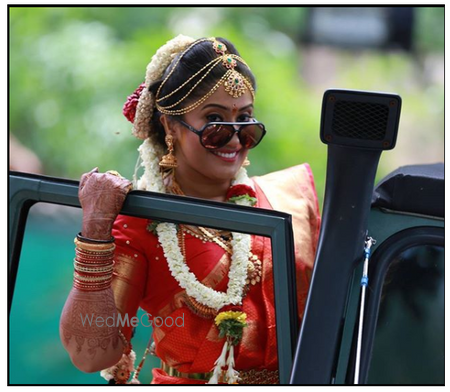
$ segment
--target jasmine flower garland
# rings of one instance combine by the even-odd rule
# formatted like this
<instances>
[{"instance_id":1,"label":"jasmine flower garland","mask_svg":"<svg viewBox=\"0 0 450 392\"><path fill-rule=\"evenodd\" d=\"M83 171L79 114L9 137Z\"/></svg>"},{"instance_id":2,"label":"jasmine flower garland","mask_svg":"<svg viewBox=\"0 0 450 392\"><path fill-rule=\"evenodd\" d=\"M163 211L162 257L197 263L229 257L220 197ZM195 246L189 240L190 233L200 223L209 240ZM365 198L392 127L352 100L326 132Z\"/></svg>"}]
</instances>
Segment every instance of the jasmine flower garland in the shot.
<instances>
[{"instance_id":1,"label":"jasmine flower garland","mask_svg":"<svg viewBox=\"0 0 450 392\"><path fill-rule=\"evenodd\" d=\"M195 276L189 269L185 262L184 258L178 244L176 226L171 223L160 223L157 227L158 238L164 252L171 273L183 289L185 289L187 294L202 304L212 308L218 311L226 305L234 304L235 305L241 304L243 291L247 274L248 256L250 251L250 235L238 233L233 233L231 243L233 250L228 278L229 276L228 288L226 293L216 291L200 283Z\"/></svg>"}]
</instances>

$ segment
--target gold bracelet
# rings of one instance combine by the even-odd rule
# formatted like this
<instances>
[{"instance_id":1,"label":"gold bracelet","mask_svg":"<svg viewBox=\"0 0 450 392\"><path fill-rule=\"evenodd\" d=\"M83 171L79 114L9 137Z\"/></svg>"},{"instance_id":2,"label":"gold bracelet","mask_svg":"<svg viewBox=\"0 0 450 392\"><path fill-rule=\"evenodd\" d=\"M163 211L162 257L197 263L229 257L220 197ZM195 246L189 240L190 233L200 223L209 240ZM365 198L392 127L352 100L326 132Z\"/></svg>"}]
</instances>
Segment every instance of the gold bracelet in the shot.
<instances>
[{"instance_id":1,"label":"gold bracelet","mask_svg":"<svg viewBox=\"0 0 450 392\"><path fill-rule=\"evenodd\" d=\"M105 275L101 276L89 276L89 277L77 274L78 273L74 272L74 277L78 280L82 282L102 282L110 280L112 278L112 274Z\"/></svg>"},{"instance_id":2,"label":"gold bracelet","mask_svg":"<svg viewBox=\"0 0 450 392\"><path fill-rule=\"evenodd\" d=\"M112 251L92 252L94 251L85 251L79 248L75 248L75 250L77 258L79 258L87 260L88 262L98 260L103 261L101 260L106 260L110 259L114 257L114 252Z\"/></svg>"},{"instance_id":3,"label":"gold bracelet","mask_svg":"<svg viewBox=\"0 0 450 392\"><path fill-rule=\"evenodd\" d=\"M99 259L107 259L111 257L113 257L114 253L113 251L100 251L98 252L94 251L90 251L84 250L80 248L75 248L75 251L78 256L88 259L94 259L92 260Z\"/></svg>"},{"instance_id":4,"label":"gold bracelet","mask_svg":"<svg viewBox=\"0 0 450 392\"><path fill-rule=\"evenodd\" d=\"M93 272L112 271L114 267L114 262L107 263L103 264L97 264L83 263L74 259L74 260L73 264L75 269L86 272Z\"/></svg>"},{"instance_id":5,"label":"gold bracelet","mask_svg":"<svg viewBox=\"0 0 450 392\"><path fill-rule=\"evenodd\" d=\"M112 273L113 271L113 267L103 268L86 268L78 266L74 264L74 270L78 272L93 273L91 274L102 273Z\"/></svg>"},{"instance_id":6,"label":"gold bracelet","mask_svg":"<svg viewBox=\"0 0 450 392\"><path fill-rule=\"evenodd\" d=\"M107 262L91 262L85 262L85 260L80 260L76 258L73 259L74 263L74 264L78 265L82 267L89 268L100 268L113 267L115 263L114 260L115 259L112 259Z\"/></svg>"},{"instance_id":7,"label":"gold bracelet","mask_svg":"<svg viewBox=\"0 0 450 392\"><path fill-rule=\"evenodd\" d=\"M115 247L114 243L101 244L97 244L82 242L76 238L74 240L76 247L81 249L85 251L105 252L105 253L114 251Z\"/></svg>"},{"instance_id":8,"label":"gold bracelet","mask_svg":"<svg viewBox=\"0 0 450 392\"><path fill-rule=\"evenodd\" d=\"M108 268L85 268L78 266L74 266L74 270L78 272L87 273L94 275L94 274L105 273L113 273L113 269L112 267Z\"/></svg>"},{"instance_id":9,"label":"gold bracelet","mask_svg":"<svg viewBox=\"0 0 450 392\"><path fill-rule=\"evenodd\" d=\"M74 281L73 287L78 289L78 290L87 292L96 291L100 291L104 290L109 289L111 285L110 284L96 285L84 285Z\"/></svg>"},{"instance_id":10,"label":"gold bracelet","mask_svg":"<svg viewBox=\"0 0 450 392\"><path fill-rule=\"evenodd\" d=\"M77 285L85 287L109 287L112 281L112 279L104 281L105 282L88 282L82 281L76 278L74 278L74 285Z\"/></svg>"}]
</instances>

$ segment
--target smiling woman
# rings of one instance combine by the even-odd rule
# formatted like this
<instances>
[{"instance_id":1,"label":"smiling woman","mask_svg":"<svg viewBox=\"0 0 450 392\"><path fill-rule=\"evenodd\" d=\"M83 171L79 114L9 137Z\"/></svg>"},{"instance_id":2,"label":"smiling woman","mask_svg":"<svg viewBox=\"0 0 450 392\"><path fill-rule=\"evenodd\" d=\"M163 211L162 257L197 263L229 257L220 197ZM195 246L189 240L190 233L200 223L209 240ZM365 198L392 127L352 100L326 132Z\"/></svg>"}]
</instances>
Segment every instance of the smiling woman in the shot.
<instances>
[{"instance_id":1,"label":"smiling woman","mask_svg":"<svg viewBox=\"0 0 450 392\"><path fill-rule=\"evenodd\" d=\"M250 92L245 92L240 98L234 98L227 93L224 88L219 88L215 93L196 109L184 115L184 121L174 116L175 121L167 120L162 115L162 121L167 124L168 134L173 135L174 139L178 141L175 155L179 164L179 168L175 174L176 179L181 188L185 190L186 195L197 197L204 197L224 202L226 192L229 187L230 178L233 178L246 159L249 149L256 146L261 140L264 135L264 125L259 126L252 117L253 109L253 100ZM213 193L204 194L209 187ZM219 123L222 121L228 122L231 124ZM246 125L241 123L247 121ZM201 131L196 130L200 127Z\"/></svg>"},{"instance_id":2,"label":"smiling woman","mask_svg":"<svg viewBox=\"0 0 450 392\"><path fill-rule=\"evenodd\" d=\"M282 211L292 214L295 243L298 316L302 317L313 264L320 222L317 199L311 172L307 164L263 176L249 179L246 169L248 152L262 141L267 130L254 116L255 79L249 67L229 41L221 38L194 39L180 35L159 49L148 65L145 80L128 99L124 107L124 114L133 125L133 134L144 141L139 149L143 175L138 179L135 173L133 184L114 171L100 173L95 169L83 175L80 182L79 196L83 210L82 230L75 240L76 248L74 286L67 300L61 319L61 339L75 366L87 373L102 370L102 375L112 383L136 383L140 367L133 373L135 355L131 347L132 328L128 325L84 325L78 321L84 313L103 319L133 318L140 307L157 319L183 319L183 326L155 325L152 336L154 353L161 359L161 368L153 370L153 384L195 384L216 383L269 384L278 382L278 367L271 250L270 239L246 234L118 216L129 189L169 193Z\"/></svg>"}]
</instances>

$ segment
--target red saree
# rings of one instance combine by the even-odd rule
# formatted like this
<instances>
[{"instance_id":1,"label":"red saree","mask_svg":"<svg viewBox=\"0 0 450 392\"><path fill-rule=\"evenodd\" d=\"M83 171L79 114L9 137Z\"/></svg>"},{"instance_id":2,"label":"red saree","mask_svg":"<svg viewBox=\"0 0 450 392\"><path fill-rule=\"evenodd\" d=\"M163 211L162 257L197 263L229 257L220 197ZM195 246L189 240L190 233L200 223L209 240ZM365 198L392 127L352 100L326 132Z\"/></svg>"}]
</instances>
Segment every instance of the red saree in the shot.
<instances>
[{"instance_id":1,"label":"red saree","mask_svg":"<svg viewBox=\"0 0 450 392\"><path fill-rule=\"evenodd\" d=\"M167 365L182 373L209 373L221 352L224 340L218 336L218 330L213 320L200 317L188 308L186 295L170 272L157 237L147 229L148 223L147 219L119 216L115 223L113 234L116 239L116 259L113 287L117 308L123 317L126 313L130 318L135 315L139 306L152 316L154 322L159 321L153 330L157 356ZM305 164L265 176L253 178L257 195L259 208L276 209L292 214L294 229L299 317L303 314L314 258L320 222L317 199L310 167ZM236 370L277 370L277 352L273 286L271 245L268 238L252 236L252 252L262 263L261 281L251 286L243 301L243 309L247 316L247 325L244 329L242 339L235 351ZM199 281L219 291L227 291L230 257L222 248L211 242L204 243L199 239L187 234L185 238L186 262ZM170 376L161 369L153 369L153 384L202 383L206 381ZM129 338L131 334L131 328L122 328L124 334Z\"/></svg>"}]
</instances>

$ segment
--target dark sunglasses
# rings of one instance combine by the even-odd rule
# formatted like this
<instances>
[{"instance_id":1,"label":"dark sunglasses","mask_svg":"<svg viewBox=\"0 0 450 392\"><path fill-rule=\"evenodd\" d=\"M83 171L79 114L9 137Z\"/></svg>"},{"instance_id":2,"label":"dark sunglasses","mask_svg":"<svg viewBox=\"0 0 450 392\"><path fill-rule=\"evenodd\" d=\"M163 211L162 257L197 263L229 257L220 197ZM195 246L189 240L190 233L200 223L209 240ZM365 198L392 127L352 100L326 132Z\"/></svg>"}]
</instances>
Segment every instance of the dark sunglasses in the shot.
<instances>
[{"instance_id":1,"label":"dark sunglasses","mask_svg":"<svg viewBox=\"0 0 450 392\"><path fill-rule=\"evenodd\" d=\"M257 146L261 141L266 133L265 126L256 120L248 122L213 122L205 124L199 131L175 116L173 118L188 129L198 135L201 143L204 148L211 150L218 149L228 144L236 132L237 134L241 145L246 149L251 149Z\"/></svg>"}]
</instances>

